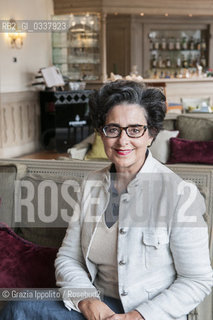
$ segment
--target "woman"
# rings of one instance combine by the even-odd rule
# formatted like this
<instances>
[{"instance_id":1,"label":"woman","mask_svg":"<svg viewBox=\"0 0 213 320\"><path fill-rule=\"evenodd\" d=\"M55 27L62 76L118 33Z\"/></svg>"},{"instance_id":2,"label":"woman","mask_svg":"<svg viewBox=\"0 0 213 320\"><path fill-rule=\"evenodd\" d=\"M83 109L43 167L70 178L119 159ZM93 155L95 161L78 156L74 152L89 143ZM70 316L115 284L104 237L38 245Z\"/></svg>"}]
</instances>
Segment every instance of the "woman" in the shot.
<instances>
[{"instance_id":1,"label":"woman","mask_svg":"<svg viewBox=\"0 0 213 320\"><path fill-rule=\"evenodd\" d=\"M187 314L203 300L205 296L210 293L212 284L212 270L209 262L207 229L202 216L205 211L203 198L194 186L184 181L152 157L151 153L148 149L160 130L166 113L165 97L160 90L146 87L138 83L130 81L116 81L105 85L90 97L90 112L94 127L101 136L107 156L112 163L109 167L89 175L83 184L76 207L55 263L57 284L61 289L66 308L59 302L48 302L31 304L31 319L50 319L129 320L170 320L174 319L185 320ZM7 311L11 318L4 317L0 319L28 319L13 317L16 309L13 304L13 311Z\"/></svg>"},{"instance_id":2,"label":"woman","mask_svg":"<svg viewBox=\"0 0 213 320\"><path fill-rule=\"evenodd\" d=\"M138 83L126 81L116 81L105 85L90 98L90 111L94 127L100 133L107 156L112 163L110 167L88 177L84 184L80 201L81 205L73 216L65 238L56 260L56 276L58 286L62 287L65 294L64 302L67 308L81 312L86 319L144 319L149 320L186 319L186 315L211 291L212 281L212 272L209 259L207 229L202 217L205 210L203 198L194 186L186 183L153 158L148 148L156 137L162 126L166 111L165 97L160 90L145 87ZM78 292L73 299L65 295L68 289ZM98 289L102 290L105 300L99 298ZM97 205L91 204L96 201Z\"/></svg>"}]
</instances>

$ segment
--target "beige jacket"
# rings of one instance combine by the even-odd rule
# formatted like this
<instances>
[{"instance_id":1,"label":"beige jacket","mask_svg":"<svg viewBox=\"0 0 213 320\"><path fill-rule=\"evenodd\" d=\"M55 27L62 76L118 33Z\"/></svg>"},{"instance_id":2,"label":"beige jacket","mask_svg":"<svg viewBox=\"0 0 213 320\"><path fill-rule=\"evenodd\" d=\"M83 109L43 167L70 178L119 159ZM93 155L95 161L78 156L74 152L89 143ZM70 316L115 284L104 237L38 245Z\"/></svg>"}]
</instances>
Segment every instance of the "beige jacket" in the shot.
<instances>
[{"instance_id":1,"label":"beige jacket","mask_svg":"<svg viewBox=\"0 0 213 320\"><path fill-rule=\"evenodd\" d=\"M141 313L146 320L170 320L174 319L185 320L187 314L201 302L206 295L210 293L213 282L212 271L209 257L207 228L202 216L205 211L204 200L195 186L184 181L152 157L150 151L145 163L140 171L127 187L127 192L121 196L119 211L119 224L117 258L119 285L119 293L125 312L136 309ZM57 284L64 293L64 302L67 308L78 310L75 302L91 295L99 295L93 283L98 271L96 266L87 258L97 225L108 204L110 179L109 167L88 176L83 185L79 203L77 203L61 248L59 250L55 264ZM66 288L72 288L68 295Z\"/></svg>"}]
</instances>

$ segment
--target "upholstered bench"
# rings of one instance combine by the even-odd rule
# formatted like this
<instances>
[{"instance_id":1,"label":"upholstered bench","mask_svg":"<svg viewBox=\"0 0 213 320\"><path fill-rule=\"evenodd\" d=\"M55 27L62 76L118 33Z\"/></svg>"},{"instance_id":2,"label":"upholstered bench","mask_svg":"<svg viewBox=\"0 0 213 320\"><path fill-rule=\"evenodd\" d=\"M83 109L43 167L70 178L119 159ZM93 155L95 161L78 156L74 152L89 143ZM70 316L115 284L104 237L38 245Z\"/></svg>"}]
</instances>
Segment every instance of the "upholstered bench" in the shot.
<instances>
[{"instance_id":1,"label":"upholstered bench","mask_svg":"<svg viewBox=\"0 0 213 320\"><path fill-rule=\"evenodd\" d=\"M69 217L72 213L72 207L62 195L62 188L70 188L69 193L72 199L76 199L76 191L80 185L84 177L91 171L99 169L110 164L106 161L55 160L33 160L3 159L0 163L0 222L6 223L12 230L3 224L0 225L0 287L31 287L54 286L54 272L53 263L57 250L63 239L68 222L63 216ZM213 254L213 250L212 246L213 242L213 203L212 199L213 189L213 166L188 164L167 165L184 179L193 181L199 188L205 197L207 209L207 218L209 226L211 259ZM208 296L205 300L196 310L192 312L189 319L193 319L193 313L198 312L198 320L212 320L212 296ZM27 216L27 206L30 202L31 214ZM33 191L33 196L28 198L27 190ZM46 223L41 220L44 216L49 219ZM46 279L40 277L40 273L46 274ZM17 211L21 200L21 211ZM36 269L32 270L32 264ZM43 198L40 195L45 194Z\"/></svg>"}]
</instances>

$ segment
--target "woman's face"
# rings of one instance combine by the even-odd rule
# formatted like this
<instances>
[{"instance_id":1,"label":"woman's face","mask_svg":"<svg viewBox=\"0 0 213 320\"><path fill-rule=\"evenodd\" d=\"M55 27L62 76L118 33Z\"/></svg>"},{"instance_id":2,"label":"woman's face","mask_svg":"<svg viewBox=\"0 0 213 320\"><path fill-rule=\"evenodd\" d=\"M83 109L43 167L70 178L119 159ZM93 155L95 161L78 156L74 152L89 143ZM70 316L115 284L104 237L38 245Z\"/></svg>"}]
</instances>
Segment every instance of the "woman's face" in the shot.
<instances>
[{"instance_id":1,"label":"woman's face","mask_svg":"<svg viewBox=\"0 0 213 320\"><path fill-rule=\"evenodd\" d=\"M102 138L104 145L105 151L108 157L115 165L117 172L126 170L130 170L131 172L136 174L139 171L145 160L145 156L147 148L150 145L153 138L149 136L148 130L146 130L143 136L138 138L131 138L127 136L126 132L122 129L121 135L116 138L108 138L102 133ZM121 104L115 106L108 112L105 125L115 124L121 127L126 127L132 125L148 125L144 113L144 109L140 106L136 104Z\"/></svg>"}]
</instances>

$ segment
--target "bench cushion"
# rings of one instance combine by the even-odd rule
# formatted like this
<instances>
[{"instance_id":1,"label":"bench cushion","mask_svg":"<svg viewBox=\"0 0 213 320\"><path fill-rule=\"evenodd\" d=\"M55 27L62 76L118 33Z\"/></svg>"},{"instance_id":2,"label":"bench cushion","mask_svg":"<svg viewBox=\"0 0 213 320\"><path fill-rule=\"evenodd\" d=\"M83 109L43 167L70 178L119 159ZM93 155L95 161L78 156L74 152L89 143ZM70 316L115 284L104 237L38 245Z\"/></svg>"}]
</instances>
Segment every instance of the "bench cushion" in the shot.
<instances>
[{"instance_id":1,"label":"bench cushion","mask_svg":"<svg viewBox=\"0 0 213 320\"><path fill-rule=\"evenodd\" d=\"M54 263L56 257L57 249L55 248L43 247L32 243L23 239L16 234L6 224L0 223L0 271L0 288L54 288L56 287Z\"/></svg>"}]
</instances>

